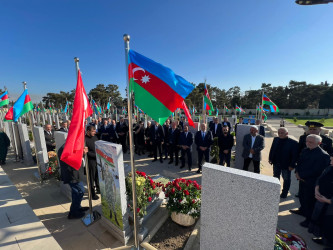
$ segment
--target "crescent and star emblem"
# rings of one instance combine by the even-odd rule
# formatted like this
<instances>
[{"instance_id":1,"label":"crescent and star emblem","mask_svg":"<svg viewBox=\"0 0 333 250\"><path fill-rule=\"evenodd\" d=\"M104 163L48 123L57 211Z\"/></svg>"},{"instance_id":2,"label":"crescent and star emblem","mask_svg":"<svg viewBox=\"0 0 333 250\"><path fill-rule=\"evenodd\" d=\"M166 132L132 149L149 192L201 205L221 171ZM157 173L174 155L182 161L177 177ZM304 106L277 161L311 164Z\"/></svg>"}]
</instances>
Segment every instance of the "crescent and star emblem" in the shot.
<instances>
[{"instance_id":1,"label":"crescent and star emblem","mask_svg":"<svg viewBox=\"0 0 333 250\"><path fill-rule=\"evenodd\" d=\"M140 67L137 67L132 70L133 76L133 80L136 81L139 79L135 79L134 75L136 71L143 71L145 74L145 70L144 69ZM146 84L147 83L151 80L150 79L149 75L145 75L141 78L141 82Z\"/></svg>"}]
</instances>

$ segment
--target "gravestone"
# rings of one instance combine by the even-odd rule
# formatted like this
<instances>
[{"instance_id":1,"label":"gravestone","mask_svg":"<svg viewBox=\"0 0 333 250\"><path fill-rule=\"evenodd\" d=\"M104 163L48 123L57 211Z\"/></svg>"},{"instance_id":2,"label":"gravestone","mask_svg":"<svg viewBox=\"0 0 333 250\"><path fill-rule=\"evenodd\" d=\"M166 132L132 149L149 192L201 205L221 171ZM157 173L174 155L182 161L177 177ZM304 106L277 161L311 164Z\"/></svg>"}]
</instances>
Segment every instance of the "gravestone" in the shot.
<instances>
[{"instance_id":1,"label":"gravestone","mask_svg":"<svg viewBox=\"0 0 333 250\"><path fill-rule=\"evenodd\" d=\"M3 123L4 127L4 131L7 135L9 137L10 143L10 147L14 148L16 146L13 143L14 141L12 133L11 124L13 122L5 122Z\"/></svg>"},{"instance_id":2,"label":"gravestone","mask_svg":"<svg viewBox=\"0 0 333 250\"><path fill-rule=\"evenodd\" d=\"M22 145L20 137L19 129L18 128L18 124L16 123L10 122L12 131L13 138L15 145L16 157L18 158L15 160L22 160L23 158L23 154Z\"/></svg>"},{"instance_id":3,"label":"gravestone","mask_svg":"<svg viewBox=\"0 0 333 250\"><path fill-rule=\"evenodd\" d=\"M245 135L250 133L250 125L242 124L238 124L237 127L236 145L235 152L236 152L235 159L235 168L239 169L243 169L244 162L244 158L242 157L243 149L243 139ZM249 167L249 171L253 171L253 163L251 160L251 163Z\"/></svg>"},{"instance_id":4,"label":"gravestone","mask_svg":"<svg viewBox=\"0 0 333 250\"><path fill-rule=\"evenodd\" d=\"M52 121L52 119L51 114L47 113L46 115L47 119L47 123L51 125L53 124Z\"/></svg>"},{"instance_id":5,"label":"gravestone","mask_svg":"<svg viewBox=\"0 0 333 250\"><path fill-rule=\"evenodd\" d=\"M39 165L41 172L41 173L45 173L48 167L48 161L49 163L48 157L47 150L44 133L44 129L42 127L36 126L32 128L34 129L33 130L35 139L36 149Z\"/></svg>"},{"instance_id":6,"label":"gravestone","mask_svg":"<svg viewBox=\"0 0 333 250\"><path fill-rule=\"evenodd\" d=\"M57 113L55 116L55 123L56 129L60 129L60 126L59 117Z\"/></svg>"},{"instance_id":7,"label":"gravestone","mask_svg":"<svg viewBox=\"0 0 333 250\"><path fill-rule=\"evenodd\" d=\"M40 115L38 111L36 114L37 126L40 126L41 124Z\"/></svg>"},{"instance_id":8,"label":"gravestone","mask_svg":"<svg viewBox=\"0 0 333 250\"><path fill-rule=\"evenodd\" d=\"M18 128L20 136L22 148L24 164L28 166L34 165L34 161L33 161L31 148L27 126L26 124L20 123L22 124L18 124Z\"/></svg>"},{"instance_id":9,"label":"gravestone","mask_svg":"<svg viewBox=\"0 0 333 250\"><path fill-rule=\"evenodd\" d=\"M128 209L126 195L125 176L122 147L121 145L103 141L95 141L97 166L100 185L103 221L105 221L113 235L125 244L127 243L132 234L128 219Z\"/></svg>"},{"instance_id":10,"label":"gravestone","mask_svg":"<svg viewBox=\"0 0 333 250\"><path fill-rule=\"evenodd\" d=\"M45 126L46 122L45 121L45 114L43 111L41 114L42 122L42 126Z\"/></svg>"},{"instance_id":11,"label":"gravestone","mask_svg":"<svg viewBox=\"0 0 333 250\"><path fill-rule=\"evenodd\" d=\"M209 249L213 250L228 249L252 249L265 250L274 248L275 236L278 216L280 196L280 183L278 179L270 176L260 175L253 173L231 168L218 166L214 164L206 163L203 167L202 179L201 212L200 245L200 249Z\"/></svg>"}]
</instances>

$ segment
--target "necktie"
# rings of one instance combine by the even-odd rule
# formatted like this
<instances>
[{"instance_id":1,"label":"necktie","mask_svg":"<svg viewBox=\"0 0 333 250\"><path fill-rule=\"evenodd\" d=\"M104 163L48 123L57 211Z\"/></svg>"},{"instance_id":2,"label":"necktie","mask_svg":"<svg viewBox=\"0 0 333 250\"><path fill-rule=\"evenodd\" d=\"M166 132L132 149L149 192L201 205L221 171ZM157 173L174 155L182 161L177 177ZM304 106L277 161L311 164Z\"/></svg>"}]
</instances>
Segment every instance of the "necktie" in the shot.
<instances>
[{"instance_id":1,"label":"necktie","mask_svg":"<svg viewBox=\"0 0 333 250\"><path fill-rule=\"evenodd\" d=\"M185 136L187 138L188 131L187 133L186 131Z\"/></svg>"},{"instance_id":2,"label":"necktie","mask_svg":"<svg viewBox=\"0 0 333 250\"><path fill-rule=\"evenodd\" d=\"M204 141L205 134L203 131L202 136L202 137Z\"/></svg>"}]
</instances>

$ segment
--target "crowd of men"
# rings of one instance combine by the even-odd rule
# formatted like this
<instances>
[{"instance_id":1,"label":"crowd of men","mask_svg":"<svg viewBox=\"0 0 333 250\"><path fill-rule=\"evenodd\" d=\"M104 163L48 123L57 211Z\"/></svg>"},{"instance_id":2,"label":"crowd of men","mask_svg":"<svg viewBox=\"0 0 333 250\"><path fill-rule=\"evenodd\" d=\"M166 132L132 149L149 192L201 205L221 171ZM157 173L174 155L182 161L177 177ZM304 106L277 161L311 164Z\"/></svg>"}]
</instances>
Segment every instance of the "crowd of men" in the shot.
<instances>
[{"instance_id":1,"label":"crowd of men","mask_svg":"<svg viewBox=\"0 0 333 250\"><path fill-rule=\"evenodd\" d=\"M299 198L301 206L298 210L289 210L292 213L306 217L300 225L309 228L309 232L315 233L314 241L318 243L332 244L327 241L327 233L332 234L332 224L327 227L327 221L333 222L324 216L333 196L333 174L330 157L333 152L332 140L325 136L320 134L320 128L324 125L314 122L306 122L307 130L300 138L298 142L288 136L288 129L282 126L278 129L278 137L274 138L269 155L269 163L273 165L273 176L277 178L283 177L283 187L280 197L283 199L287 197L291 183L291 174L294 170L299 184ZM147 128L141 120L133 126L135 153L142 156L147 153L148 157L153 157L153 162L158 161L169 160L168 164L174 164L184 169L187 158L188 171L192 171L192 148L194 142L198 157L198 168L197 173L201 173L203 160L209 162L211 147L215 139L219 149L219 164L230 167L232 149L234 145L234 136L230 133L232 126L226 117L221 123L216 116L208 126L204 123L200 124L200 130L193 135L183 117L180 121L168 119L162 126L157 121L147 122ZM91 191L93 199L98 199L99 188L97 170L95 150L95 141L100 139L122 145L123 153L127 153L129 127L123 117L117 122L111 119L94 118L90 124L86 123L86 138L87 152L90 173ZM256 121L255 125L250 125L250 133L245 135L243 139L243 149L242 156L244 160L243 170L248 171L250 163L253 162L254 172L260 174L261 151L265 148L265 134L264 127L260 125L260 121ZM45 137L48 150L54 150L54 140L51 125L45 125ZM81 217L84 213L79 205L75 205L80 208L79 212L71 212L69 218ZM80 188L75 186L71 191L81 198ZM60 131L68 132L68 122L63 122ZM237 126L244 123L241 117L234 130L237 137Z\"/></svg>"}]
</instances>

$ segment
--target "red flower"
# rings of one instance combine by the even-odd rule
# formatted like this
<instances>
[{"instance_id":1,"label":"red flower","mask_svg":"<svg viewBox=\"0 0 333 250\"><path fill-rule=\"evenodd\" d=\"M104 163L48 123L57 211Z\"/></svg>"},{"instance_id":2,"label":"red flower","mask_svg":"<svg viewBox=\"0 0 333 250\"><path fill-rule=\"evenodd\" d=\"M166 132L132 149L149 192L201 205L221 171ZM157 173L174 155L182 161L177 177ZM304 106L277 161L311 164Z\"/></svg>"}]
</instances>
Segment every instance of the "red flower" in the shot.
<instances>
[{"instance_id":1,"label":"red flower","mask_svg":"<svg viewBox=\"0 0 333 250\"><path fill-rule=\"evenodd\" d=\"M185 190L183 191L185 195L189 195L190 193L189 194L188 190Z\"/></svg>"},{"instance_id":2,"label":"red flower","mask_svg":"<svg viewBox=\"0 0 333 250\"><path fill-rule=\"evenodd\" d=\"M137 213L141 212L140 211L140 208L137 208Z\"/></svg>"},{"instance_id":3,"label":"red flower","mask_svg":"<svg viewBox=\"0 0 333 250\"><path fill-rule=\"evenodd\" d=\"M172 188L171 191L172 194L176 193L175 192L175 188Z\"/></svg>"},{"instance_id":4,"label":"red flower","mask_svg":"<svg viewBox=\"0 0 333 250\"><path fill-rule=\"evenodd\" d=\"M153 190L157 187L154 185L152 185Z\"/></svg>"},{"instance_id":5,"label":"red flower","mask_svg":"<svg viewBox=\"0 0 333 250\"><path fill-rule=\"evenodd\" d=\"M169 193L167 193L166 192L165 197L169 197Z\"/></svg>"},{"instance_id":6,"label":"red flower","mask_svg":"<svg viewBox=\"0 0 333 250\"><path fill-rule=\"evenodd\" d=\"M186 184L187 188L189 186L189 182L187 182Z\"/></svg>"},{"instance_id":7,"label":"red flower","mask_svg":"<svg viewBox=\"0 0 333 250\"><path fill-rule=\"evenodd\" d=\"M153 180L150 179L150 185L153 186L154 184Z\"/></svg>"},{"instance_id":8,"label":"red flower","mask_svg":"<svg viewBox=\"0 0 333 250\"><path fill-rule=\"evenodd\" d=\"M152 197L148 197L148 202L151 202L152 201Z\"/></svg>"},{"instance_id":9,"label":"red flower","mask_svg":"<svg viewBox=\"0 0 333 250\"><path fill-rule=\"evenodd\" d=\"M195 203L195 199L192 199L192 203L194 204Z\"/></svg>"},{"instance_id":10,"label":"red flower","mask_svg":"<svg viewBox=\"0 0 333 250\"><path fill-rule=\"evenodd\" d=\"M182 199L180 199L179 202L180 204L182 201Z\"/></svg>"},{"instance_id":11,"label":"red flower","mask_svg":"<svg viewBox=\"0 0 333 250\"><path fill-rule=\"evenodd\" d=\"M185 183L186 183L186 180L185 179L181 179L182 182Z\"/></svg>"}]
</instances>

